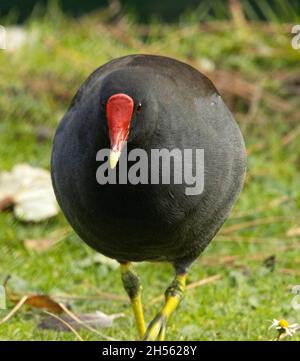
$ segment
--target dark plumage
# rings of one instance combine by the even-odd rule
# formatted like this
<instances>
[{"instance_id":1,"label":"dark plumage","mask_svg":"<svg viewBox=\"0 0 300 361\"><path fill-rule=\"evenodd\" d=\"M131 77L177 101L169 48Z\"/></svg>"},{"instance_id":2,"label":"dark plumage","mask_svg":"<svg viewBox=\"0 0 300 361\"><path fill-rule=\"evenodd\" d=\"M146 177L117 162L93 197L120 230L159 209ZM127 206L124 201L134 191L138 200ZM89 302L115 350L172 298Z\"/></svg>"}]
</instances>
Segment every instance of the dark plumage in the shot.
<instances>
[{"instance_id":1,"label":"dark plumage","mask_svg":"<svg viewBox=\"0 0 300 361\"><path fill-rule=\"evenodd\" d=\"M244 178L246 157L243 138L233 117L212 83L202 74L188 65L167 57L144 55L131 55L111 61L97 69L81 86L59 126L55 136L51 163L53 184L58 201L66 217L78 235L93 248L107 256L123 262L134 261L167 261L173 263L178 273L183 273L209 243L226 219L240 191ZM127 94L134 100L134 108L128 138L128 149L143 148L149 153L152 148L204 149L205 171L203 194L188 197L185 193L185 184L99 185L96 180L96 171L100 164L96 160L96 154L99 149L111 147L105 107L108 98L117 93Z\"/></svg>"}]
</instances>

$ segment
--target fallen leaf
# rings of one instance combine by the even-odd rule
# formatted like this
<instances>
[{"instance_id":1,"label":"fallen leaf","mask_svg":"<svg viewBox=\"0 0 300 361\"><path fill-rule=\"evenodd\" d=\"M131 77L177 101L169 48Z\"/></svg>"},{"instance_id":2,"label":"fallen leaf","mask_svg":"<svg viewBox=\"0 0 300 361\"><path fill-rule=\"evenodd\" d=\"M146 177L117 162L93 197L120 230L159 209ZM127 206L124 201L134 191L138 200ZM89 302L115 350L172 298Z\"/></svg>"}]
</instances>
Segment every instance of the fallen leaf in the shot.
<instances>
[{"instance_id":1,"label":"fallen leaf","mask_svg":"<svg viewBox=\"0 0 300 361\"><path fill-rule=\"evenodd\" d=\"M82 323L77 322L75 319L68 315L64 315L59 317L75 329L79 329L85 327L84 325L87 325L91 327L100 328L108 328L112 326L115 319L122 317L124 317L124 314L114 314L108 315L100 311L97 311L93 313L88 313L76 314L76 316ZM68 327L63 323L56 319L51 317L46 317L38 326L39 328L44 329L49 329L59 331L70 331Z\"/></svg>"},{"instance_id":2,"label":"fallen leaf","mask_svg":"<svg viewBox=\"0 0 300 361\"><path fill-rule=\"evenodd\" d=\"M18 164L9 172L2 172L0 175L0 204L4 205L5 207L14 205L14 212L16 217L24 221L38 222L47 219L56 215L59 209L52 186L50 174L48 171L40 168L32 167L26 164Z\"/></svg>"},{"instance_id":3,"label":"fallen leaf","mask_svg":"<svg viewBox=\"0 0 300 361\"><path fill-rule=\"evenodd\" d=\"M4 286L6 293L7 299L11 302L17 304L26 296L26 299L23 303L33 308L44 309L54 313L61 313L65 310L60 306L61 305L48 295L35 293L36 292L27 290L31 287L25 280L9 276L7 276L5 281ZM19 288L23 289L22 294L19 290L19 293L10 291L8 284L12 285L10 284L12 283Z\"/></svg>"},{"instance_id":4,"label":"fallen leaf","mask_svg":"<svg viewBox=\"0 0 300 361\"><path fill-rule=\"evenodd\" d=\"M45 295L32 295L34 296L29 296L26 302L26 304L32 307L37 308L43 308L55 313L60 313L63 311L62 309L56 301L52 300L49 296Z\"/></svg>"},{"instance_id":5,"label":"fallen leaf","mask_svg":"<svg viewBox=\"0 0 300 361\"><path fill-rule=\"evenodd\" d=\"M61 307L58 303L48 296L46 295L42 295L36 294L38 295L29 295L25 296L28 297L24 303L29 306L34 308L45 309L51 312L56 313L62 313L63 311ZM19 302L19 298L18 296L14 294L10 294L9 297L10 301L14 303L18 303Z\"/></svg>"}]
</instances>

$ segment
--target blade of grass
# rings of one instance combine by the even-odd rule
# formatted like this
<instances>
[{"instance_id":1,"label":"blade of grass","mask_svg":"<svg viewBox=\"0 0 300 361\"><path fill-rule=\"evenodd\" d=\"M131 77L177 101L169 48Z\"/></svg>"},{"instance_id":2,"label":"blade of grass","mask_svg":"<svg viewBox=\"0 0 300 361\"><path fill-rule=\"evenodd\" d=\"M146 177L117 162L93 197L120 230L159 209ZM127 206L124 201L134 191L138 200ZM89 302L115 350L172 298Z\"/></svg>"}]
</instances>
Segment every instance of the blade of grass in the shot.
<instances>
[{"instance_id":1,"label":"blade of grass","mask_svg":"<svg viewBox=\"0 0 300 361\"><path fill-rule=\"evenodd\" d=\"M0 319L0 325L6 322L22 307L27 300L29 296L28 295L24 295L15 306L1 321Z\"/></svg>"}]
</instances>

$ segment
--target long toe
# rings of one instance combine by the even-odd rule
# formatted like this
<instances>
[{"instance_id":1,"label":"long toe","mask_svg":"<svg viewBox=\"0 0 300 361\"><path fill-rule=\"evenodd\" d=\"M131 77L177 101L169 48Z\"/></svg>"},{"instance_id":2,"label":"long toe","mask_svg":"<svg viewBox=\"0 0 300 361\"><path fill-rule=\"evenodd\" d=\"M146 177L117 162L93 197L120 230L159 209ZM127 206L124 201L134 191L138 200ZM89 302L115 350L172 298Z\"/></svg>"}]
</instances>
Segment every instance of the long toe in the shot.
<instances>
[{"instance_id":1,"label":"long toe","mask_svg":"<svg viewBox=\"0 0 300 361\"><path fill-rule=\"evenodd\" d=\"M163 341L165 337L167 319L166 318L163 314L158 314L150 323L146 331L144 338L144 340L151 341L153 341L158 340Z\"/></svg>"}]
</instances>

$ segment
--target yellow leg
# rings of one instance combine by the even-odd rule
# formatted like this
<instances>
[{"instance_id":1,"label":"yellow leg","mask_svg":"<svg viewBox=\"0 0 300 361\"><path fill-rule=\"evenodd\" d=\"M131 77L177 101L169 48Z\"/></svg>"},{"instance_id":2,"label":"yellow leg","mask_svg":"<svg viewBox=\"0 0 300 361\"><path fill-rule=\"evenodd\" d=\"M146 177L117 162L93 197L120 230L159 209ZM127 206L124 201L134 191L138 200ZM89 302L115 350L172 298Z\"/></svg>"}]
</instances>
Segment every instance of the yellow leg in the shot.
<instances>
[{"instance_id":1,"label":"yellow leg","mask_svg":"<svg viewBox=\"0 0 300 361\"><path fill-rule=\"evenodd\" d=\"M146 330L141 299L141 293L142 287L138 276L132 268L131 263L121 263L121 271L122 281L125 289L130 299L134 314L139 335L141 339L143 338Z\"/></svg>"},{"instance_id":2,"label":"yellow leg","mask_svg":"<svg viewBox=\"0 0 300 361\"><path fill-rule=\"evenodd\" d=\"M144 340L158 340L162 341L165 339L166 327L167 322L171 315L175 310L177 308L183 297L185 289L186 278L186 274L177 274L173 282L170 286L166 291L165 295L166 299L165 304L160 312L153 320L149 325L144 336Z\"/></svg>"}]
</instances>

